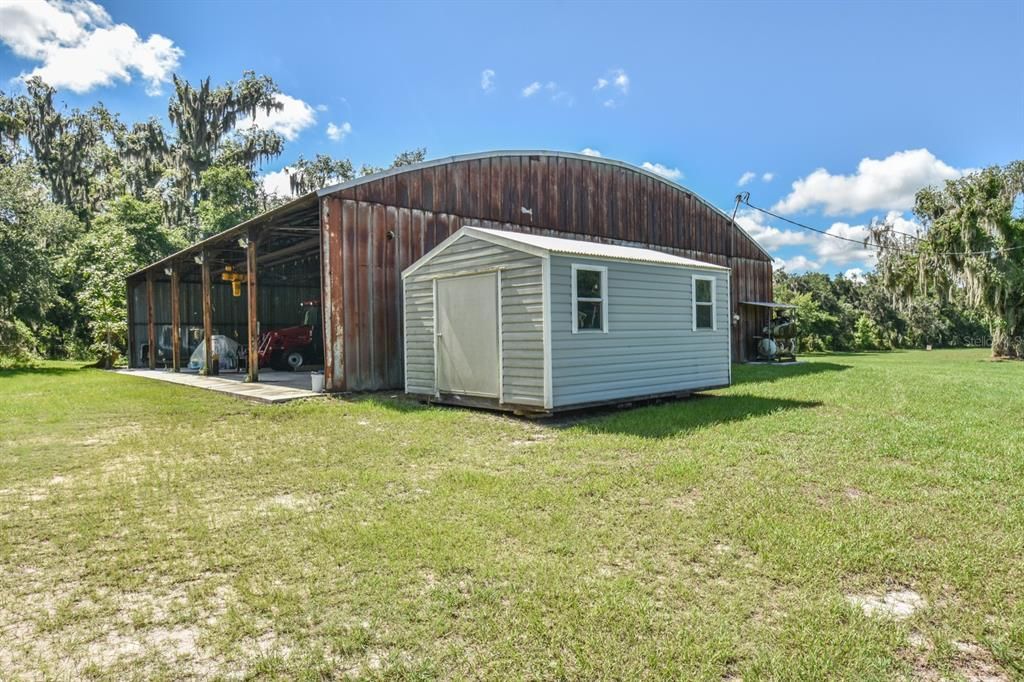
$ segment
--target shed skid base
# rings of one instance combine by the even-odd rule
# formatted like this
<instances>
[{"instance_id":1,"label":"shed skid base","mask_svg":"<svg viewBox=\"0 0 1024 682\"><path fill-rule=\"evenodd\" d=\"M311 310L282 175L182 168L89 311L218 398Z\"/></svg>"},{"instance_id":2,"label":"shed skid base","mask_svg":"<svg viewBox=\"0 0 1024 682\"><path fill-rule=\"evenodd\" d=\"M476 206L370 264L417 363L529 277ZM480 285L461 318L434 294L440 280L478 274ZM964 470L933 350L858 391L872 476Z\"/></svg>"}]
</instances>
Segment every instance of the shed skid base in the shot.
<instances>
[{"instance_id":1,"label":"shed skid base","mask_svg":"<svg viewBox=\"0 0 1024 682\"><path fill-rule=\"evenodd\" d=\"M729 384L722 384L679 391L640 395L603 401L597 401L560 406L549 409L533 405L526 405L500 402L495 398L450 394L431 395L410 393L409 396L426 404L448 405L507 412L520 416L535 418L549 417L555 414L597 408L624 408L637 407L658 401L687 399L697 392L726 388Z\"/></svg>"}]
</instances>

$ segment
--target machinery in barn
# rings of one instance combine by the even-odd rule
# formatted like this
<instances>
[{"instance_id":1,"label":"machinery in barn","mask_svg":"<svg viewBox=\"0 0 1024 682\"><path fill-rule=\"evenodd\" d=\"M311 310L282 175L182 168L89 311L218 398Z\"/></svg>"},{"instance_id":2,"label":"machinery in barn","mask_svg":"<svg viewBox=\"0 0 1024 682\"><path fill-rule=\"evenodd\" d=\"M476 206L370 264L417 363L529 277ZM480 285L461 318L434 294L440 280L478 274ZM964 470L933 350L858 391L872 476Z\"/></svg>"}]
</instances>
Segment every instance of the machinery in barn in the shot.
<instances>
[{"instance_id":1,"label":"machinery in barn","mask_svg":"<svg viewBox=\"0 0 1024 682\"><path fill-rule=\"evenodd\" d=\"M764 362L796 362L798 328L795 305L772 302L743 301L742 305L765 309L768 311L768 321L759 334L753 336L757 360Z\"/></svg>"},{"instance_id":2,"label":"machinery in barn","mask_svg":"<svg viewBox=\"0 0 1024 682\"><path fill-rule=\"evenodd\" d=\"M290 370L294 371L323 363L323 341L320 317L320 300L303 301L300 305L304 310L303 323L300 325L267 331L261 335L258 347L259 366L282 370Z\"/></svg>"}]
</instances>

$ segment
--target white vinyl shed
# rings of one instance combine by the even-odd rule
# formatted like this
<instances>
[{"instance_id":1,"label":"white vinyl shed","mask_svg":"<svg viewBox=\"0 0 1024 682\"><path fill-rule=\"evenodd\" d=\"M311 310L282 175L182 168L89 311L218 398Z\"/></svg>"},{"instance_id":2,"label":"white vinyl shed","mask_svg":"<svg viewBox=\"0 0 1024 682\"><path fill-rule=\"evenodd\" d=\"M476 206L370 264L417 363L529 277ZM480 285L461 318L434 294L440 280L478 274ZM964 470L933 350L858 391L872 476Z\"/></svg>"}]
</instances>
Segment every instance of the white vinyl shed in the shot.
<instances>
[{"instance_id":1,"label":"white vinyl shed","mask_svg":"<svg viewBox=\"0 0 1024 682\"><path fill-rule=\"evenodd\" d=\"M731 375L729 300L730 272L728 268L649 249L464 226L403 272L405 391L428 401L503 409L526 413L549 412L647 398L678 395L730 385Z\"/></svg>"}]
</instances>

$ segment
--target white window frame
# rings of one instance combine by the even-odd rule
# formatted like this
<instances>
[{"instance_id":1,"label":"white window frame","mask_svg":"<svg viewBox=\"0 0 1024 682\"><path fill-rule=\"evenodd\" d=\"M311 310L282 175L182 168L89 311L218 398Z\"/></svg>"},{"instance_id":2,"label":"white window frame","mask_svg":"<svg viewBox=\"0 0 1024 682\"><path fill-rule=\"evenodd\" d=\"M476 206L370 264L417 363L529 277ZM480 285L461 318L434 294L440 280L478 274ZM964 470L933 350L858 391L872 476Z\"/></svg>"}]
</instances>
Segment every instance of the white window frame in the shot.
<instances>
[{"instance_id":1,"label":"white window frame","mask_svg":"<svg viewBox=\"0 0 1024 682\"><path fill-rule=\"evenodd\" d=\"M694 274L692 277L691 294L692 312L692 331L717 331L717 308L716 285L717 278L713 276L699 275ZM697 283L699 280L709 281L711 290L711 317L712 325L710 329L706 328L698 328L697 323L697 312L698 302L696 297ZM699 305L709 305L703 302Z\"/></svg>"},{"instance_id":2,"label":"white window frame","mask_svg":"<svg viewBox=\"0 0 1024 682\"><path fill-rule=\"evenodd\" d=\"M573 263L571 267L571 281L572 303L571 311L572 333L608 333L608 303L607 266L577 264ZM601 302L601 316L602 326L601 330L593 329L579 329L578 304L581 300L585 302ZM600 272L601 298L579 298L577 288L577 271L588 271Z\"/></svg>"}]
</instances>

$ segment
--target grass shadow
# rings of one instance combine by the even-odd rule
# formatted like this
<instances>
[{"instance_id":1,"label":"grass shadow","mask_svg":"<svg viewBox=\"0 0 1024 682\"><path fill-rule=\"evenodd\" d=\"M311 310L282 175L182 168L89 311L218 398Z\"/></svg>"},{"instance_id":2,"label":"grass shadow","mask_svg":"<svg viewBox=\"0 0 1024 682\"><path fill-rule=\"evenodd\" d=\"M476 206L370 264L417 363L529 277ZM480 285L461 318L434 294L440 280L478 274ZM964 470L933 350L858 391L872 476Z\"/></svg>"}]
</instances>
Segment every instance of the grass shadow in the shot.
<instances>
[{"instance_id":1,"label":"grass shadow","mask_svg":"<svg viewBox=\"0 0 1024 682\"><path fill-rule=\"evenodd\" d=\"M401 389L395 390L336 394L334 397L351 403L362 403L399 413L408 413L419 412L431 409L429 405L423 403L419 400L406 395Z\"/></svg>"},{"instance_id":2,"label":"grass shadow","mask_svg":"<svg viewBox=\"0 0 1024 682\"><path fill-rule=\"evenodd\" d=\"M627 409L609 413L572 416L552 425L571 426L592 433L633 435L648 438L668 438L706 428L796 409L809 409L822 405L820 401L805 401L740 394L736 395L696 395L689 398L643 407Z\"/></svg>"},{"instance_id":3,"label":"grass shadow","mask_svg":"<svg viewBox=\"0 0 1024 682\"><path fill-rule=\"evenodd\" d=\"M81 373L83 370L92 368L92 364L84 363L80 365L62 366L36 366L30 365L14 367L9 367L0 369L0 379L11 377L16 377L29 375L42 376L64 376Z\"/></svg>"},{"instance_id":4,"label":"grass shadow","mask_svg":"<svg viewBox=\"0 0 1024 682\"><path fill-rule=\"evenodd\" d=\"M840 372L851 368L851 365L831 362L816 362L812 363L759 365L735 365L732 380L732 386L754 383L763 383L829 372Z\"/></svg>"}]
</instances>

